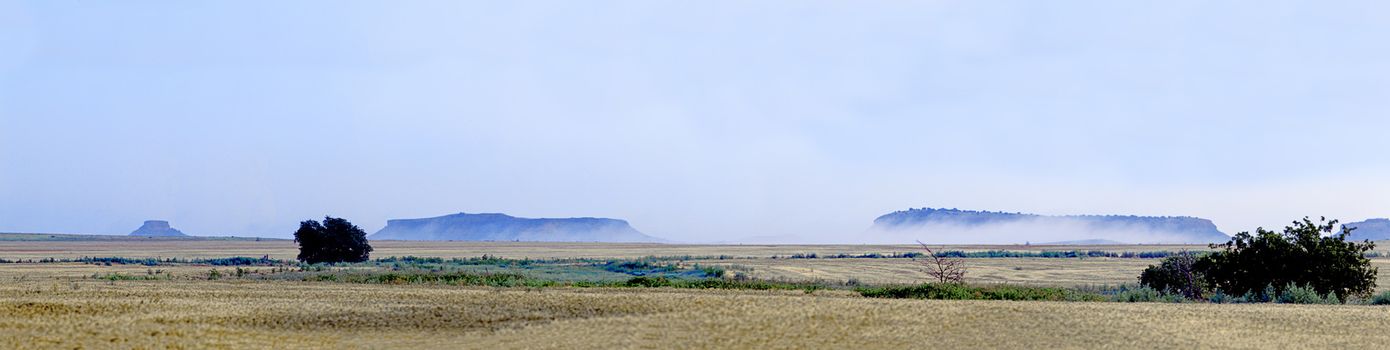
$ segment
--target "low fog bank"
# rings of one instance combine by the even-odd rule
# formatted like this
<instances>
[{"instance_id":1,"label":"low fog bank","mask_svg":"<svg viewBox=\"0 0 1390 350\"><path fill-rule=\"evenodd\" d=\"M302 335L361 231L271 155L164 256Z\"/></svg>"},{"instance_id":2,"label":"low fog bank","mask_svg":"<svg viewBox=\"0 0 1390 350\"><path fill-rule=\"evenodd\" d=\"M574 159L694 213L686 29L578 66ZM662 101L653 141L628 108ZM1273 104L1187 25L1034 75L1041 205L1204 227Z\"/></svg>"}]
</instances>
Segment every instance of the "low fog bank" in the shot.
<instances>
[{"instance_id":1,"label":"low fog bank","mask_svg":"<svg viewBox=\"0 0 1390 350\"><path fill-rule=\"evenodd\" d=\"M1182 243L1199 244L1212 243L1210 237L1184 232L1156 229L1143 225L1116 223L1103 224L1077 219L1043 217L1039 218L975 225L966 225L943 223L930 223L889 227L874 227L866 231L856 243L901 243L919 240L925 243L940 244L1035 244L1041 243L1098 240L1119 242L1129 244L1177 244Z\"/></svg>"}]
</instances>

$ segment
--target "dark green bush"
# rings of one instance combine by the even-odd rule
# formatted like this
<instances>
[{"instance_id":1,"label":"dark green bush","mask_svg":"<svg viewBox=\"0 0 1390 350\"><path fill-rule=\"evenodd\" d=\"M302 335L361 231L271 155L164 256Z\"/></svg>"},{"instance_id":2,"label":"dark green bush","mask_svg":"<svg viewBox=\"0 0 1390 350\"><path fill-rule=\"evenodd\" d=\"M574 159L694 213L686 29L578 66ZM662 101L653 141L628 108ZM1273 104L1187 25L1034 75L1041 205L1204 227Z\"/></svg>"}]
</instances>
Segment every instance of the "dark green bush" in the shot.
<instances>
[{"instance_id":1,"label":"dark green bush","mask_svg":"<svg viewBox=\"0 0 1390 350\"><path fill-rule=\"evenodd\" d=\"M1149 287L1139 287L1141 288L1123 289L1114 295L1113 300L1120 302L1169 302L1174 301L1172 295L1166 294L1162 291ZM1179 302L1182 297L1179 297Z\"/></svg>"},{"instance_id":2,"label":"dark green bush","mask_svg":"<svg viewBox=\"0 0 1390 350\"><path fill-rule=\"evenodd\" d=\"M1368 296L1375 286L1376 269L1364 255L1375 247L1370 241L1356 242L1345 241L1352 229L1344 227L1339 233L1332 233L1338 220L1313 222L1308 217L1285 228L1283 234L1258 228L1254 236L1247 232L1239 233L1227 243L1211 247L1224 249L1199 258L1192 267L1203 276L1206 284L1229 293L1251 295L1261 292L1263 301L1279 295L1275 286L1306 286L1319 294L1334 293L1339 300Z\"/></svg>"},{"instance_id":3,"label":"dark green bush","mask_svg":"<svg viewBox=\"0 0 1390 350\"><path fill-rule=\"evenodd\" d=\"M1236 298L1226 294L1223 291L1217 290L1208 297L1209 302L1217 304L1236 303Z\"/></svg>"},{"instance_id":4,"label":"dark green bush","mask_svg":"<svg viewBox=\"0 0 1390 350\"><path fill-rule=\"evenodd\" d=\"M235 257L223 258L195 259L190 262L197 263L204 263L216 266L270 266L288 263L284 261L272 259L267 255L260 258L256 258L240 256Z\"/></svg>"},{"instance_id":5,"label":"dark green bush","mask_svg":"<svg viewBox=\"0 0 1390 350\"><path fill-rule=\"evenodd\" d=\"M649 288L660 287L668 287L672 285L672 281L664 277L658 277L638 276L630 279L625 282L625 286L632 287L645 287Z\"/></svg>"},{"instance_id":6,"label":"dark green bush","mask_svg":"<svg viewBox=\"0 0 1390 350\"><path fill-rule=\"evenodd\" d=\"M365 231L342 218L325 217L322 223L312 220L302 221L299 229L294 233L295 241L300 246L299 260L309 264L347 262L363 262L368 260L369 254L373 249L368 243Z\"/></svg>"},{"instance_id":7,"label":"dark green bush","mask_svg":"<svg viewBox=\"0 0 1390 350\"><path fill-rule=\"evenodd\" d=\"M677 272L680 268L674 264L665 264L642 260L631 261L625 260L612 260L601 266L607 271L638 276Z\"/></svg>"},{"instance_id":8,"label":"dark green bush","mask_svg":"<svg viewBox=\"0 0 1390 350\"><path fill-rule=\"evenodd\" d=\"M697 270L701 271L704 275L704 277L710 277L721 278L725 276L726 272L723 268L714 266L701 266L697 264L693 267Z\"/></svg>"},{"instance_id":9,"label":"dark green bush","mask_svg":"<svg viewBox=\"0 0 1390 350\"><path fill-rule=\"evenodd\" d=\"M1158 291L1177 294L1189 299L1198 300L1204 298L1205 282L1201 273L1194 269L1194 265L1198 259L1196 254L1189 252L1183 252L1166 258L1160 264L1150 266L1143 271L1139 278L1140 284Z\"/></svg>"},{"instance_id":10,"label":"dark green bush","mask_svg":"<svg viewBox=\"0 0 1390 350\"><path fill-rule=\"evenodd\" d=\"M1370 299L1370 304L1375 305L1390 305L1390 291L1386 291L1375 295Z\"/></svg>"},{"instance_id":11,"label":"dark green bush","mask_svg":"<svg viewBox=\"0 0 1390 350\"><path fill-rule=\"evenodd\" d=\"M1291 284L1286 286L1283 290L1279 292L1275 300L1279 303L1298 304L1341 304L1340 300L1334 293L1328 293L1325 295L1319 295L1317 291L1308 286L1300 286Z\"/></svg>"}]
</instances>

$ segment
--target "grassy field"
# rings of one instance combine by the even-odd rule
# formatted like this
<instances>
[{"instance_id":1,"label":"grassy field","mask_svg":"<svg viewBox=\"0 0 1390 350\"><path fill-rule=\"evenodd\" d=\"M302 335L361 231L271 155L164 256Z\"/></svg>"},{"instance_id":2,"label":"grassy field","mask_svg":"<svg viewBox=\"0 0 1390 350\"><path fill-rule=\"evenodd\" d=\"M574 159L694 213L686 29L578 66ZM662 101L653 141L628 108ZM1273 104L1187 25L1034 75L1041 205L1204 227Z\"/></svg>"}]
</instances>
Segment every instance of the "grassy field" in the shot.
<instances>
[{"instance_id":1,"label":"grassy field","mask_svg":"<svg viewBox=\"0 0 1390 350\"><path fill-rule=\"evenodd\" d=\"M853 279L866 283L918 283L923 281L919 267L910 259L769 259L774 256L786 257L798 254L897 254L921 251L916 245L705 245L574 243L373 241L373 256L421 256L451 258L466 258L487 255L511 258L555 259L560 258L636 258L650 256L689 256L687 263L724 266L756 278L805 281L820 280L844 282ZM131 239L86 241L74 240L0 240L0 259L18 260L23 259L101 257L210 258L240 256L294 259L298 249L291 240L267 240ZM1132 284L1139 272L1155 259L1074 259L1018 258L1014 259L970 259L972 282L1055 285ZM969 251L1003 250L1016 251L1079 250L1098 250L1120 252L1198 250L1205 246L1038 246L1000 246L948 246L943 249ZM52 271L38 271L42 266L0 266L0 276L27 275L39 278L56 275L68 277L85 276L103 270L95 267L70 266ZM144 267L129 267L124 269L143 273ZM702 258L719 256L731 258L724 260ZM207 269L193 269L194 273L205 273Z\"/></svg>"},{"instance_id":2,"label":"grassy field","mask_svg":"<svg viewBox=\"0 0 1390 350\"><path fill-rule=\"evenodd\" d=\"M1108 347L1177 348L1378 348L1390 340L1390 308L1361 305L1321 305L910 300L864 298L844 283L871 285L919 283L925 281L914 260L907 258L826 258L838 254L891 254L917 251L911 246L817 245L791 246L379 241L374 256L502 257L563 259L517 267L483 264L412 265L399 273L414 271L511 272L557 279L620 280L631 276L605 270L602 259L666 256L653 262L691 269L696 265L723 267L729 274L774 281L817 281L841 288L774 290L580 287L564 284L548 287L488 287L444 283L398 284L399 280L359 283L317 281L316 276L371 271L396 273L400 264L380 263L364 267L338 267L316 272L287 272L283 261L267 266L213 266L199 263L117 264L65 262L0 263L0 348L762 348L854 347L873 348L967 347L976 348L1085 348ZM88 241L33 239L0 239L0 259L14 260L92 256L153 257L187 259L243 256L291 259L296 251L291 241L173 239ZM1117 258L1033 258L968 258L970 282L1074 287L1133 283L1139 271L1159 259ZM1190 246L954 246L945 249L968 251L1044 251L1095 250L1140 252L1205 248ZM1373 259L1382 269L1390 268L1390 259ZM788 258L813 253L820 258ZM247 276L232 279L234 268ZM225 278L210 281L213 270Z\"/></svg>"},{"instance_id":3,"label":"grassy field","mask_svg":"<svg viewBox=\"0 0 1390 350\"><path fill-rule=\"evenodd\" d=\"M647 348L805 348L850 346L868 348L962 347L981 348L1089 348L1104 347L1171 348L1377 348L1390 341L1390 316L1380 307L1252 304L1247 305L901 300L866 299L834 291L818 293L658 289L504 289L403 285L355 285L297 282L176 281L76 281L65 283L2 284L0 293L0 348Z\"/></svg>"},{"instance_id":4,"label":"grassy field","mask_svg":"<svg viewBox=\"0 0 1390 350\"><path fill-rule=\"evenodd\" d=\"M510 258L554 259L559 258L636 258L650 256L690 256L688 263L724 266L757 278L792 280L858 281L873 284L896 283L918 283L924 281L919 268L911 259L768 259L774 256L786 257L798 254L897 254L921 251L916 245L705 245L581 243L374 241L374 257L403 256L421 256L451 258L467 258L487 255ZM28 240L0 239L0 259L18 260L25 259L99 257L214 258L236 256L261 257L292 260L298 252L294 242L288 240L218 239ZM1135 283L1138 273L1158 259L1094 258L1074 259L1031 258L993 258L989 259L968 259L971 282L1067 286ZM1119 252L1206 250L1206 246L1192 245L1054 246L1033 245L972 245L968 246L943 246L940 250L983 251L996 250L1019 251L1069 251L1073 250ZM15 275L15 269L28 271L39 267L0 267L0 276ZM1384 271L1390 271L1390 258L1377 258L1372 261ZM57 273L71 277L82 273L65 269ZM36 271L28 274L37 277L50 276L51 272ZM733 259L702 259L722 255ZM1382 283L1379 289L1386 290L1390 283Z\"/></svg>"},{"instance_id":5,"label":"grassy field","mask_svg":"<svg viewBox=\"0 0 1390 350\"><path fill-rule=\"evenodd\" d=\"M967 278L974 283L1004 283L1034 285L1074 286L1093 285L1113 285L1137 282L1136 278L1143 269L1158 260L1151 259L1092 258L1086 259L1019 258L984 258L980 259L967 259L969 270ZM928 282L919 264L910 259L758 259L749 261L715 262L708 263L717 266L725 266L735 270L752 269L745 273L754 278L785 280L819 280L846 281L853 279L866 284L904 284Z\"/></svg>"}]
</instances>

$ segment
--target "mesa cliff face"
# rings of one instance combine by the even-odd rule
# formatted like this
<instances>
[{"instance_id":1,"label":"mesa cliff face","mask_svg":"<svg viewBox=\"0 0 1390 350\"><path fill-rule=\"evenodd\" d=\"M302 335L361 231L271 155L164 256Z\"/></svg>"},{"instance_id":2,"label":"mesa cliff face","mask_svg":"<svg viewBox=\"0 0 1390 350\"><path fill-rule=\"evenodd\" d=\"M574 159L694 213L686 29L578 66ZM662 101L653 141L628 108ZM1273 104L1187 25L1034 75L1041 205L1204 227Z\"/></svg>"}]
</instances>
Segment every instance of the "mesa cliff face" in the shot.
<instances>
[{"instance_id":1,"label":"mesa cliff face","mask_svg":"<svg viewBox=\"0 0 1390 350\"><path fill-rule=\"evenodd\" d=\"M1370 219L1359 222L1348 223L1343 226L1350 228L1355 228L1348 238L1351 240L1383 240L1390 239L1390 219L1381 218L1377 219Z\"/></svg>"},{"instance_id":2,"label":"mesa cliff face","mask_svg":"<svg viewBox=\"0 0 1390 350\"><path fill-rule=\"evenodd\" d=\"M169 222L161 220L146 220L141 227L131 233L130 236L164 237L182 237L187 235L178 230L171 227Z\"/></svg>"},{"instance_id":3,"label":"mesa cliff face","mask_svg":"<svg viewBox=\"0 0 1390 350\"><path fill-rule=\"evenodd\" d=\"M1049 216L1032 214L946 209L922 208L895 212L881 216L874 220L873 231L914 234L931 241L955 243L1012 243L1062 241L1110 241L1122 243L1215 243L1228 241L1229 236L1223 233L1209 220L1194 217L1176 216L1071 215L1061 216Z\"/></svg>"},{"instance_id":4,"label":"mesa cliff face","mask_svg":"<svg viewBox=\"0 0 1390 350\"><path fill-rule=\"evenodd\" d=\"M498 213L475 214L460 213L431 218L388 220L387 225L368 238L386 240L520 241L565 242L658 242L662 240L644 234L631 227L626 221L606 218L520 218Z\"/></svg>"}]
</instances>

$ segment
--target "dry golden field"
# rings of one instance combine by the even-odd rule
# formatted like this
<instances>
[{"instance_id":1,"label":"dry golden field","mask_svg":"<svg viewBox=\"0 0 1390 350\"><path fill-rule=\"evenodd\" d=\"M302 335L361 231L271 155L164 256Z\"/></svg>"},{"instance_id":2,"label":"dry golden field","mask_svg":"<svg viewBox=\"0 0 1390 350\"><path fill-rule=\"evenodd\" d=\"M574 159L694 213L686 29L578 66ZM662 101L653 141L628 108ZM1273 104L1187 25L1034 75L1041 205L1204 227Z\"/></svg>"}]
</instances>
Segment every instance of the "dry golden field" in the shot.
<instances>
[{"instance_id":1,"label":"dry golden field","mask_svg":"<svg viewBox=\"0 0 1390 350\"><path fill-rule=\"evenodd\" d=\"M1137 283L1137 276L1148 266L1158 263L1159 259L1092 258L1072 259L1043 258L982 258L978 259L965 259L968 269L967 279L972 283L999 283L1063 287L1130 284ZM911 284L928 282L919 265L910 259L755 259L700 262L704 264L752 269L744 273L755 278L796 281L805 280L846 281L854 279L867 284ZM1385 274L1390 274L1390 258L1377 258L1370 261ZM1390 281L1377 284L1377 290L1390 290Z\"/></svg>"},{"instance_id":2,"label":"dry golden field","mask_svg":"<svg viewBox=\"0 0 1390 350\"><path fill-rule=\"evenodd\" d=\"M1192 304L892 300L859 298L844 292L775 292L651 289L500 289L413 285L372 285L296 282L180 281L102 281L7 283L0 287L0 348L335 348L823 348L832 347L881 348L1250 348L1380 348L1390 340L1390 311L1382 307L1252 304L1230 305Z\"/></svg>"},{"instance_id":3,"label":"dry golden field","mask_svg":"<svg viewBox=\"0 0 1390 350\"><path fill-rule=\"evenodd\" d=\"M0 348L118 348L649 348L938 348L1383 348L1390 338L1390 308L1363 305L1207 304L900 300L864 298L849 290L785 291L713 290L657 288L490 288L428 284L404 285L238 279L206 280L211 268L230 274L232 267L111 265L71 263L0 263ZM812 245L801 246L431 242L379 241L374 256L476 257L485 254L518 258L626 258L648 256L732 256L736 259L691 260L685 264L720 265L758 279L856 281L868 284L917 283L924 281L913 260L900 258L769 259L798 253L839 254L914 252L914 246ZM292 258L296 250L290 241L221 240L0 241L0 259L69 258L87 256L198 258L241 256ZM1068 286L1133 283L1139 271L1157 259L1085 258L968 258L970 282ZM1139 251L1201 249L1193 246L961 246L958 250L1086 250ZM113 273L131 276L164 276L159 281L92 279ZM1390 272L1390 259L1374 259L1374 264ZM243 267L252 273L273 267Z\"/></svg>"},{"instance_id":4,"label":"dry golden field","mask_svg":"<svg viewBox=\"0 0 1390 350\"><path fill-rule=\"evenodd\" d=\"M1135 282L1141 270L1158 260L1146 259L1096 258L1078 259L1032 258L982 258L978 259L966 259L969 270L967 277L972 283L1003 283L1033 285L1068 286L1093 285L1115 285ZM819 280L844 281L855 279L866 284L911 284L928 282L919 264L910 259L771 259L739 260L727 262L707 262L711 265L736 267L738 269L751 268L746 274L754 278L784 280Z\"/></svg>"}]
</instances>

